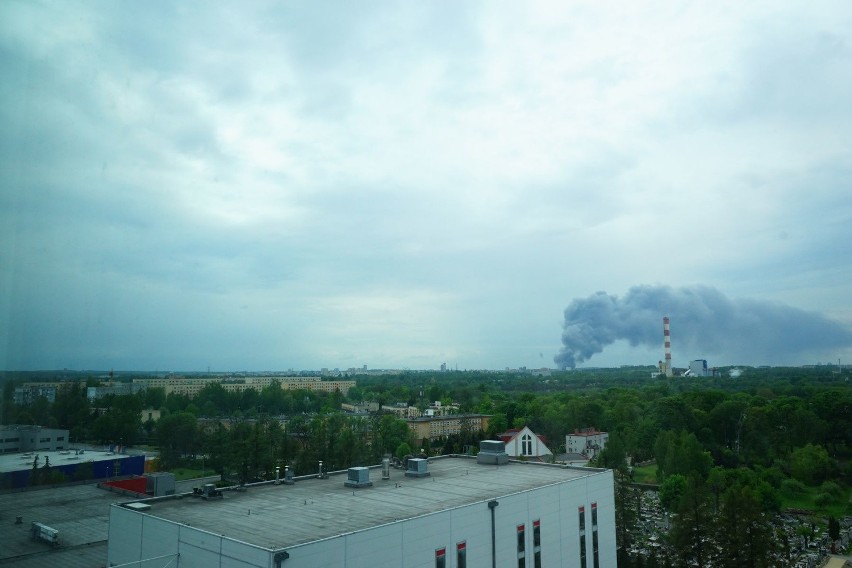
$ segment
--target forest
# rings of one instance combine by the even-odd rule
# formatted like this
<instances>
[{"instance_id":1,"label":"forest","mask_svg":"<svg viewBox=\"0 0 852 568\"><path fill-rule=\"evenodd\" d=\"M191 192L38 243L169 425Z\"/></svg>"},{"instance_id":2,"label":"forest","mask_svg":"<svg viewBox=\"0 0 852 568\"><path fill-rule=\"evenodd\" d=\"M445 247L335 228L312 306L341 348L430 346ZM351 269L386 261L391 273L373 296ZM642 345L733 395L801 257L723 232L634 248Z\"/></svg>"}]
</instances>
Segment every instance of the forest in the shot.
<instances>
[{"instance_id":1,"label":"forest","mask_svg":"<svg viewBox=\"0 0 852 568\"><path fill-rule=\"evenodd\" d=\"M852 438L852 398L847 373L834 368L745 368L736 379L726 373L710 378L651 378L650 367L559 371L543 377L520 372L413 372L382 376L355 376L357 384L347 395L283 390L274 385L259 391L229 392L217 384L209 385L193 400L154 389L131 396L114 396L89 404L83 383L59 393L54 404L40 399L28 407L16 408L10 398L17 380L5 381L2 421L69 428L74 442L141 444L158 447L162 469L182 467L212 469L232 482L269 478L277 467L290 466L297 475L313 472L321 459L328 471L378 463L383 455L403 456L422 450L431 454L454 453L507 429L526 425L546 438L554 453L564 452L565 434L586 426L609 432L609 441L597 464L616 471L617 534L620 550L627 551L635 532L638 512L635 481L657 484L661 503L672 519L668 549L695 565L770 566L792 546L779 535L772 515L789 508L804 510L833 530L834 519L852 515L849 504ZM385 406L400 403L424 408L433 401L459 404L459 412L488 414L492 416L487 432L468 432L433 442L412 439L407 423L389 414L348 415L339 410L342 402L375 401ZM619 565L666 565L670 558L633 559L623 556ZM651 463L652 479L637 479L638 463ZM142 421L142 409L160 409L160 421Z\"/></svg>"}]
</instances>

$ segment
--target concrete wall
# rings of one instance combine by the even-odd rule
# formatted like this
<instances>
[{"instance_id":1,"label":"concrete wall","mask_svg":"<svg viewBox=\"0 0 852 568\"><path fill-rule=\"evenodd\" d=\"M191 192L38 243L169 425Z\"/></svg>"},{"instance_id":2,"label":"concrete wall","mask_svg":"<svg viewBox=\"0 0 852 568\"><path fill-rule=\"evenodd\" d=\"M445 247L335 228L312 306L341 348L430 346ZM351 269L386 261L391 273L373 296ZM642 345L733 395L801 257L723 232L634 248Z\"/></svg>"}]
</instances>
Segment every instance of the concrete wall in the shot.
<instances>
[{"instance_id":1,"label":"concrete wall","mask_svg":"<svg viewBox=\"0 0 852 568\"><path fill-rule=\"evenodd\" d=\"M184 568L271 568L273 564L270 551L244 543L239 542L195 528L126 509L118 505L111 505L108 542L108 565L136 562L133 568L161 568L167 564L166 558L180 553L179 567Z\"/></svg>"}]
</instances>

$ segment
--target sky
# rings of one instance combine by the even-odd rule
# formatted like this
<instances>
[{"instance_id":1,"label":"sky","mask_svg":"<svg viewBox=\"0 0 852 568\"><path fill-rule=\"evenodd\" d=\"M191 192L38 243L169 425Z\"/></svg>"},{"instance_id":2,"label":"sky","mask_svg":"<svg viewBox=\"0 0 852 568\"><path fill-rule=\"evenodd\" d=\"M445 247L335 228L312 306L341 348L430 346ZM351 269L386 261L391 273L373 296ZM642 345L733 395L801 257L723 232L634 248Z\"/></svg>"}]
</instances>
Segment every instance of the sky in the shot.
<instances>
[{"instance_id":1,"label":"sky","mask_svg":"<svg viewBox=\"0 0 852 568\"><path fill-rule=\"evenodd\" d=\"M662 357L662 316L670 314L674 366L702 357L713 365L852 363L852 5L848 2L561 2L43 2L4 0L0 10L0 369L223 371L339 368L486 369L656 364ZM629 314L631 329L605 332L606 320L578 309L604 298L623 312L644 289L657 301ZM686 326L677 313L699 313L690 297L704 307L702 326ZM580 326L601 345L587 354L576 342Z\"/></svg>"}]
</instances>

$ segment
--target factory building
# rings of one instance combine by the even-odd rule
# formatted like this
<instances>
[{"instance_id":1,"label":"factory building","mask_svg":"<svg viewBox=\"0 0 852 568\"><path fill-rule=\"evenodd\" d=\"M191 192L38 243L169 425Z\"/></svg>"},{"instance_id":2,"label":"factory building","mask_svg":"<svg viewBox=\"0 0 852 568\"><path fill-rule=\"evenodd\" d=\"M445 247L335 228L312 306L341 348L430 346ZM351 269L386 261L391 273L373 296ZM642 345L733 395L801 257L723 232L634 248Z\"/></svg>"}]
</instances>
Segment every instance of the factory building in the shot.
<instances>
[{"instance_id":1,"label":"factory building","mask_svg":"<svg viewBox=\"0 0 852 568\"><path fill-rule=\"evenodd\" d=\"M707 361L703 359L695 360L690 362L688 371L684 374L688 376L702 377L706 377L710 376Z\"/></svg>"},{"instance_id":2,"label":"factory building","mask_svg":"<svg viewBox=\"0 0 852 568\"><path fill-rule=\"evenodd\" d=\"M79 450L36 450L20 453L12 453L0 455L0 489L12 489L28 487L33 485L59 483L70 481L80 481L90 479L106 479L120 476L141 475L144 471L145 455L130 456L109 451Z\"/></svg>"},{"instance_id":3,"label":"factory building","mask_svg":"<svg viewBox=\"0 0 852 568\"><path fill-rule=\"evenodd\" d=\"M63 429L46 428L35 425L5 425L0 427L0 454L30 451L52 451L64 449L69 443L69 430Z\"/></svg>"},{"instance_id":4,"label":"factory building","mask_svg":"<svg viewBox=\"0 0 852 568\"><path fill-rule=\"evenodd\" d=\"M500 441L486 441L478 457L452 456L410 460L406 471L383 466L295 478L279 484L269 482L219 491L211 486L180 496L116 504L110 508L108 564L154 568L173 561L182 568L314 568L318 566L343 566L350 568L490 568L494 566L616 568L613 476L610 470L510 461L505 451L493 451L494 444L506 449Z\"/></svg>"}]
</instances>

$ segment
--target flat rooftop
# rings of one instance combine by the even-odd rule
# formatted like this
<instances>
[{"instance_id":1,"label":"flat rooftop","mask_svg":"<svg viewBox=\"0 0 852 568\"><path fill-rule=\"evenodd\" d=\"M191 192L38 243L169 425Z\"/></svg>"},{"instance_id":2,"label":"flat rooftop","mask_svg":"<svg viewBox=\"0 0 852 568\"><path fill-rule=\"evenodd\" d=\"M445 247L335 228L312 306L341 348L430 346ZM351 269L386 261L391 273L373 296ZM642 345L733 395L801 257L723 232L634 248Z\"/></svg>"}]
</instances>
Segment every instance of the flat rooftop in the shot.
<instances>
[{"instance_id":1,"label":"flat rooftop","mask_svg":"<svg viewBox=\"0 0 852 568\"><path fill-rule=\"evenodd\" d=\"M514 462L500 466L477 464L475 459L460 457L442 457L429 459L429 477L419 478L405 477L404 471L391 468L390 480L381 480L381 468L370 468L371 487L355 489L345 487L347 472L332 473L327 479L300 478L292 485L266 483L250 486L244 492L227 490L222 499L207 500L192 496L152 502L147 514L269 549L276 549L311 542L376 526L504 496L568 480L598 475L605 470Z\"/></svg>"},{"instance_id":2,"label":"flat rooftop","mask_svg":"<svg viewBox=\"0 0 852 568\"><path fill-rule=\"evenodd\" d=\"M5 473L32 469L32 465L36 455L39 456L38 468L44 467L45 458L49 457L51 466L60 466L93 461L125 459L131 456L105 451L86 450L82 453L75 454L75 450L59 450L55 451L37 450L19 453L0 454L0 473Z\"/></svg>"},{"instance_id":3,"label":"flat rooftop","mask_svg":"<svg viewBox=\"0 0 852 568\"><path fill-rule=\"evenodd\" d=\"M111 503L128 501L126 496L100 489L94 484L79 484L4 491L0 493L0 566L14 566L18 568L90 568L106 565L109 518L109 507ZM30 529L32 521L37 521L59 530L60 545L54 549L47 544L30 540ZM200 480L176 482L176 491L191 491L193 485L199 485ZM16 524L17 516L21 516L21 524Z\"/></svg>"}]
</instances>

